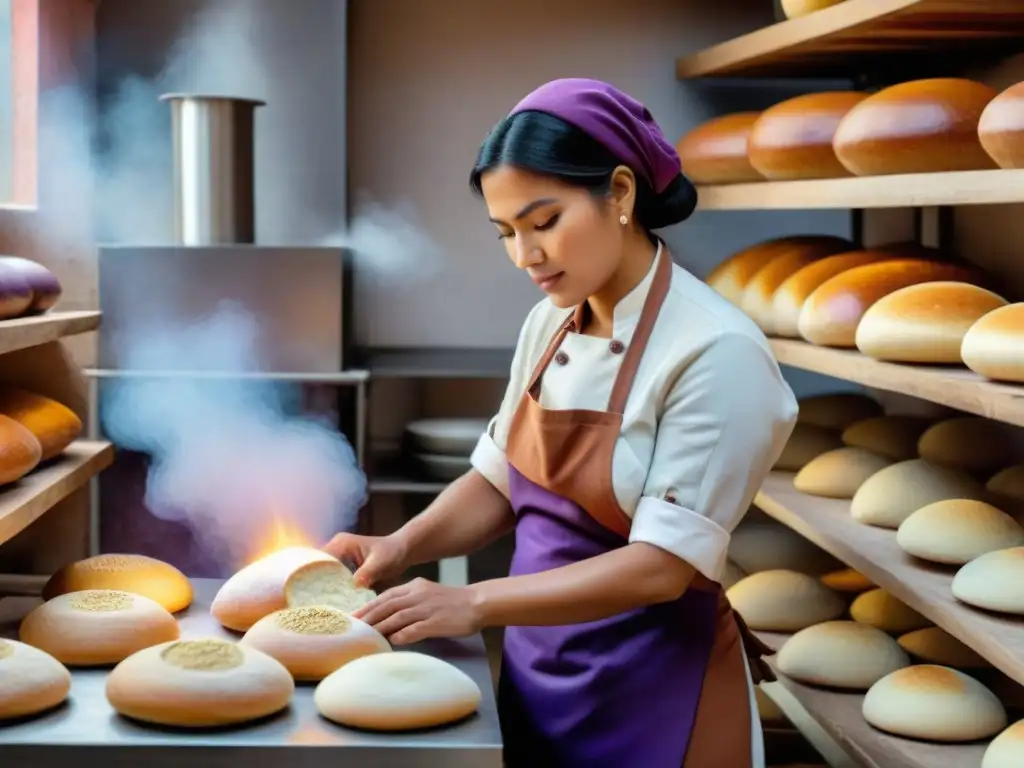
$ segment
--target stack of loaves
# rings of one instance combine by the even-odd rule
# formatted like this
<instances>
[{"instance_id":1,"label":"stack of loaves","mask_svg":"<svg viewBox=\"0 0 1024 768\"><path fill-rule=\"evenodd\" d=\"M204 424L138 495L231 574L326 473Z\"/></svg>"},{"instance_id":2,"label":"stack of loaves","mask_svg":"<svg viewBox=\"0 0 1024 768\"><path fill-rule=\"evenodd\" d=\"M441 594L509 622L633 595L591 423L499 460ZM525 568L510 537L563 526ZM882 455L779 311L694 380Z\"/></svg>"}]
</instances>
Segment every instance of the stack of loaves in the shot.
<instances>
[{"instance_id":1,"label":"stack of loaves","mask_svg":"<svg viewBox=\"0 0 1024 768\"><path fill-rule=\"evenodd\" d=\"M50 270L32 260L11 256L0 256L0 321L29 316L43 314L54 306L62 294L62 286Z\"/></svg>"},{"instance_id":2,"label":"stack of loaves","mask_svg":"<svg viewBox=\"0 0 1024 768\"><path fill-rule=\"evenodd\" d=\"M81 434L82 421L72 410L53 399L18 388L0 386L0 487L16 482L30 473L40 465L57 457Z\"/></svg>"},{"instance_id":3,"label":"stack of loaves","mask_svg":"<svg viewBox=\"0 0 1024 768\"><path fill-rule=\"evenodd\" d=\"M405 429L407 444L410 448L415 465L423 474L432 479L444 482L452 482L471 468L470 456L480 437L488 427L487 420L471 418L429 418L410 422Z\"/></svg>"},{"instance_id":4,"label":"stack of loaves","mask_svg":"<svg viewBox=\"0 0 1024 768\"><path fill-rule=\"evenodd\" d=\"M179 622L174 615L190 607L193 597L190 581L176 569L160 561L138 555L103 555L71 564L52 576L43 591L44 602L28 613L20 624L20 641L0 640L0 719L41 713L66 700L74 680L67 667L113 667L106 680L106 697L115 711L136 721L165 726L203 728L242 724L283 711L291 702L296 682L316 683L314 698L319 713L335 723L362 729L396 731L445 725L475 713L482 694L474 681L456 666L417 652L393 652L385 637L350 613L373 597L373 592L354 586L351 572L336 559L314 548L295 547L280 550L243 568L223 585L210 608L213 616L225 629L242 633L240 640L225 632L188 634L189 621ZM3 664L19 664L29 672L14 676L2 675Z\"/></svg>"}]
</instances>

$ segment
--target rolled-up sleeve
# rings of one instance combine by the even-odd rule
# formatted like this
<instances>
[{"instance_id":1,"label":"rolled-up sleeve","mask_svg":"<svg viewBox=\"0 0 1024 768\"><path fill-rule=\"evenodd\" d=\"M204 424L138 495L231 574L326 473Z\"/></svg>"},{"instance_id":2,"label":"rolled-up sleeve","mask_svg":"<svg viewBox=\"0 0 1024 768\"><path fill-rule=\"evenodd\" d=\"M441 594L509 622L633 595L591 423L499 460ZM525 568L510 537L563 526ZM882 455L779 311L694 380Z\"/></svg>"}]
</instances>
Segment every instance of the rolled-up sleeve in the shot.
<instances>
[{"instance_id":1,"label":"rolled-up sleeve","mask_svg":"<svg viewBox=\"0 0 1024 768\"><path fill-rule=\"evenodd\" d=\"M735 332L716 337L682 372L669 393L658 425L654 454L643 493L634 516L629 540L654 545L683 559L708 578L717 581L723 569L731 533L747 510L765 476L778 458L795 425L799 405L769 351L754 338Z\"/></svg>"}]
</instances>

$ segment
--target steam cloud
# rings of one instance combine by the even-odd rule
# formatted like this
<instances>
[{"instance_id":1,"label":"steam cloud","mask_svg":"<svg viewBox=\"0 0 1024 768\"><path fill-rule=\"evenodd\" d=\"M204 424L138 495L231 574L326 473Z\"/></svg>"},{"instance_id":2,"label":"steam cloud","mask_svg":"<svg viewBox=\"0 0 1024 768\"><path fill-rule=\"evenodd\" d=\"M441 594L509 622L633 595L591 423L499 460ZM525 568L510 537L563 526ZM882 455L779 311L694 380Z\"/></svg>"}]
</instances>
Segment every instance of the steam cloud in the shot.
<instances>
[{"instance_id":1,"label":"steam cloud","mask_svg":"<svg viewBox=\"0 0 1024 768\"><path fill-rule=\"evenodd\" d=\"M349 248L359 271L375 280L409 280L429 275L439 262L439 250L422 231L410 205L387 208L368 198L361 199L349 228L338 230L338 213L320 214L314 205L294 205L311 185L294 171L294 155L302 146L286 140L260 146L265 125L279 126L289 115L274 112L274 97L295 86L282 79L295 76L263 65L267 7L281 0L224 0L204 5L173 48L163 71L155 78L126 77L95 109L93 94L76 88L54 89L43 95L40 107L40 145L59 184L41 179L40 188L60 189L59 205L42 206L32 234L65 255L64 275L83 272L74 254L93 250L95 241L150 246L173 242L170 113L158 96L167 92L219 93L266 100L257 114L257 177L273 178L274 184L260 184L256 210L285 205L301 219L291 229L303 232L300 242L290 232L285 243L259 234L263 244L319 245ZM186 523L206 541L215 540L235 558L243 557L272 514L286 517L319 542L335 531L352 528L366 492L366 480L347 441L330 422L299 414L280 385L244 376L209 378L127 378L105 385L101 407L104 432L120 446L149 453L151 460L145 499L152 514ZM144 326L117 330L118 358L125 368L258 373L259 319L228 302L189 327L153 320Z\"/></svg>"}]
</instances>

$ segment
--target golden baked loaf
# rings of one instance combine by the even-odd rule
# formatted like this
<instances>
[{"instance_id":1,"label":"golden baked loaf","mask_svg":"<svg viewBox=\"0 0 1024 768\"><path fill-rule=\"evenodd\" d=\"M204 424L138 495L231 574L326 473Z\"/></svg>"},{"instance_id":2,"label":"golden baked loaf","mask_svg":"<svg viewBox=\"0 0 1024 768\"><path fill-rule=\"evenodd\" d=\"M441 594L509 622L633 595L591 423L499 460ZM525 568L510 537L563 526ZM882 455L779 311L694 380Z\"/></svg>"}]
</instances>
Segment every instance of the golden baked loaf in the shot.
<instances>
[{"instance_id":1,"label":"golden baked loaf","mask_svg":"<svg viewBox=\"0 0 1024 768\"><path fill-rule=\"evenodd\" d=\"M855 422L871 417L882 415L882 406L875 400L865 395L853 392L843 392L809 396L799 400L798 424L810 424L840 432Z\"/></svg>"},{"instance_id":2,"label":"golden baked loaf","mask_svg":"<svg viewBox=\"0 0 1024 768\"><path fill-rule=\"evenodd\" d=\"M985 658L939 627L928 627L901 635L898 639L898 643L908 654L927 663L943 665L957 669L984 669L992 666Z\"/></svg>"},{"instance_id":3,"label":"golden baked loaf","mask_svg":"<svg viewBox=\"0 0 1024 768\"><path fill-rule=\"evenodd\" d=\"M66 700L71 686L71 677L69 672L61 663L45 652L19 641L0 639L0 721L37 715L58 706Z\"/></svg>"},{"instance_id":4,"label":"golden baked loaf","mask_svg":"<svg viewBox=\"0 0 1024 768\"><path fill-rule=\"evenodd\" d=\"M972 499L985 500L987 493L984 487L970 475L930 463L921 459L913 459L888 466L864 482L858 489L851 502L851 516L860 523L884 528L897 529L901 523L915 511L929 504L946 499Z\"/></svg>"},{"instance_id":5,"label":"golden baked loaf","mask_svg":"<svg viewBox=\"0 0 1024 768\"><path fill-rule=\"evenodd\" d=\"M850 606L850 615L853 620L885 632L901 634L932 625L928 619L893 596L884 589L878 588L860 594Z\"/></svg>"},{"instance_id":6,"label":"golden baked loaf","mask_svg":"<svg viewBox=\"0 0 1024 768\"><path fill-rule=\"evenodd\" d=\"M20 640L48 653L62 663L71 666L102 666L115 664L142 648L177 639L181 634L174 616L156 602L140 595L114 590L86 590L60 595L35 608L24 617L19 628Z\"/></svg>"},{"instance_id":7,"label":"golden baked loaf","mask_svg":"<svg viewBox=\"0 0 1024 768\"><path fill-rule=\"evenodd\" d=\"M26 428L11 418L0 415L0 486L18 481L38 466L42 456L42 448L37 438Z\"/></svg>"},{"instance_id":8,"label":"golden baked loaf","mask_svg":"<svg viewBox=\"0 0 1024 768\"><path fill-rule=\"evenodd\" d=\"M895 362L933 364L961 364L961 347L965 334L980 318L994 310L1007 305L1007 300L988 290L968 283L945 281L907 286L884 296L866 310L856 330L855 341L858 349L864 354L875 359Z\"/></svg>"},{"instance_id":9,"label":"golden baked loaf","mask_svg":"<svg viewBox=\"0 0 1024 768\"><path fill-rule=\"evenodd\" d=\"M794 478L794 488L803 493L816 496L847 499L852 498L861 484L874 474L891 464L890 460L862 448L846 446L823 454L810 461Z\"/></svg>"},{"instance_id":10,"label":"golden baked loaf","mask_svg":"<svg viewBox=\"0 0 1024 768\"><path fill-rule=\"evenodd\" d=\"M330 606L348 613L353 612L375 598L377 594L371 589L358 587L354 584L352 572L337 560L311 562L297 568L286 580L284 589L286 602L289 608L295 608L309 606Z\"/></svg>"},{"instance_id":11,"label":"golden baked loaf","mask_svg":"<svg viewBox=\"0 0 1024 768\"><path fill-rule=\"evenodd\" d=\"M758 523L743 522L733 531L728 548L728 558L747 575L763 571L786 570L812 575L820 575L836 569L841 565L833 556L788 527L773 521Z\"/></svg>"},{"instance_id":12,"label":"golden baked loaf","mask_svg":"<svg viewBox=\"0 0 1024 768\"><path fill-rule=\"evenodd\" d=\"M323 680L315 689L314 700L318 712L327 719L346 726L375 731L401 731L437 727L465 719L477 711L482 697L479 687L470 676L452 664L425 654L408 651L370 655L351 661Z\"/></svg>"},{"instance_id":13,"label":"golden baked loaf","mask_svg":"<svg viewBox=\"0 0 1024 768\"><path fill-rule=\"evenodd\" d=\"M1024 528L1013 518L997 508L982 501L965 499L948 499L927 505L913 512L897 529L897 543L907 553L928 561L953 565L962 565L989 551L1024 545Z\"/></svg>"},{"instance_id":14,"label":"golden baked loaf","mask_svg":"<svg viewBox=\"0 0 1024 768\"><path fill-rule=\"evenodd\" d=\"M42 595L45 601L66 593L92 589L125 591L144 596L156 602L173 614L188 608L193 599L192 584L182 572L173 566L160 560L143 555L110 553L98 555L70 563L54 573L44 586Z\"/></svg>"},{"instance_id":15,"label":"golden baked loaf","mask_svg":"<svg viewBox=\"0 0 1024 768\"><path fill-rule=\"evenodd\" d=\"M996 473L986 483L986 489L989 493L992 501L1008 512L1019 514L1024 510L1024 464L1015 464Z\"/></svg>"},{"instance_id":16,"label":"golden baked loaf","mask_svg":"<svg viewBox=\"0 0 1024 768\"><path fill-rule=\"evenodd\" d=\"M992 736L1004 728L1007 722L1006 711L997 697L976 679L953 669L936 665L914 665L896 671L881 679L869 689L863 701L862 712L866 721L875 728L898 736L936 742L971 742Z\"/></svg>"},{"instance_id":17,"label":"golden baked loaf","mask_svg":"<svg viewBox=\"0 0 1024 768\"><path fill-rule=\"evenodd\" d=\"M986 479L1014 462L1014 457L1017 453L1010 432L1005 424L980 417L970 416L961 416L937 422L924 432L918 442L918 452L920 457L934 464L974 475Z\"/></svg>"},{"instance_id":18,"label":"golden baked loaf","mask_svg":"<svg viewBox=\"0 0 1024 768\"><path fill-rule=\"evenodd\" d=\"M791 19L801 17L838 4L844 0L781 0L781 8L786 18Z\"/></svg>"},{"instance_id":19,"label":"golden baked loaf","mask_svg":"<svg viewBox=\"0 0 1024 768\"><path fill-rule=\"evenodd\" d=\"M837 592L858 594L876 588L876 585L865 576L853 568L846 568L821 575L820 579L824 585Z\"/></svg>"},{"instance_id":20,"label":"golden baked loaf","mask_svg":"<svg viewBox=\"0 0 1024 768\"><path fill-rule=\"evenodd\" d=\"M894 639L881 630L851 621L829 621L800 630L786 641L777 656L778 667L786 676L806 684L851 690L866 690L885 675L910 664L910 659Z\"/></svg>"},{"instance_id":21,"label":"golden baked loaf","mask_svg":"<svg viewBox=\"0 0 1024 768\"><path fill-rule=\"evenodd\" d=\"M1019 720L1000 733L989 743L982 757L981 768L1020 768L1024 763L1024 720Z\"/></svg>"},{"instance_id":22,"label":"golden baked loaf","mask_svg":"<svg viewBox=\"0 0 1024 768\"><path fill-rule=\"evenodd\" d=\"M978 125L979 141L986 152L1001 169L1024 169L1024 81L1007 88L990 101L982 113Z\"/></svg>"},{"instance_id":23,"label":"golden baked loaf","mask_svg":"<svg viewBox=\"0 0 1024 768\"><path fill-rule=\"evenodd\" d=\"M825 346L853 348L856 344L856 331L865 313L876 302L885 296L907 286L937 281L979 282L974 270L953 264L917 259L892 259L877 263L851 268L825 281L808 296L802 307L798 323L799 334L810 343Z\"/></svg>"},{"instance_id":24,"label":"golden baked loaf","mask_svg":"<svg viewBox=\"0 0 1024 768\"><path fill-rule=\"evenodd\" d=\"M996 168L995 164L983 148L978 137L978 125L982 112L998 92L985 84L962 78L934 78L901 83L882 89L853 107L841 121L835 132L833 147L841 163L855 175L864 176L975 170Z\"/></svg>"},{"instance_id":25,"label":"golden baked loaf","mask_svg":"<svg viewBox=\"0 0 1024 768\"><path fill-rule=\"evenodd\" d=\"M769 180L788 180L845 177L852 174L839 162L832 145L834 134L842 118L857 104L869 95L859 91L832 91L806 94L786 100L763 111L753 125L748 141L748 156L754 169Z\"/></svg>"},{"instance_id":26,"label":"golden baked loaf","mask_svg":"<svg viewBox=\"0 0 1024 768\"><path fill-rule=\"evenodd\" d=\"M680 159L682 173L696 184L721 184L760 181L764 178L751 166L748 155L748 139L753 125L760 113L750 111L729 114L709 120L699 125L681 137L675 146Z\"/></svg>"},{"instance_id":27,"label":"golden baked loaf","mask_svg":"<svg viewBox=\"0 0 1024 768\"><path fill-rule=\"evenodd\" d=\"M56 400L13 387L0 387L0 413L20 423L36 436L42 448L41 461L47 461L59 455L81 434L83 426L80 418L69 408Z\"/></svg>"},{"instance_id":28,"label":"golden baked loaf","mask_svg":"<svg viewBox=\"0 0 1024 768\"><path fill-rule=\"evenodd\" d=\"M997 308L978 319L964 335L960 351L960 355L965 365L976 373L989 379L1017 383L1024 382L1024 303L1015 303Z\"/></svg>"},{"instance_id":29,"label":"golden baked loaf","mask_svg":"<svg viewBox=\"0 0 1024 768\"><path fill-rule=\"evenodd\" d=\"M838 431L819 426L805 423L797 423L794 428L781 454L773 466L773 470L782 471L798 471L814 458L831 450L839 448L843 445Z\"/></svg>"},{"instance_id":30,"label":"golden baked loaf","mask_svg":"<svg viewBox=\"0 0 1024 768\"><path fill-rule=\"evenodd\" d=\"M1024 616L1024 594L1019 587L1024 581L1024 547L1013 547L984 554L961 567L954 577L951 587L952 594L959 600L970 605L987 610Z\"/></svg>"},{"instance_id":31,"label":"golden baked loaf","mask_svg":"<svg viewBox=\"0 0 1024 768\"><path fill-rule=\"evenodd\" d=\"M281 663L256 649L220 639L195 638L154 645L129 656L112 670L106 681L106 696L111 706L121 715L144 722L173 727L207 728L241 724L272 715L288 706L294 693L295 683L290 673Z\"/></svg>"},{"instance_id":32,"label":"golden baked loaf","mask_svg":"<svg viewBox=\"0 0 1024 768\"><path fill-rule=\"evenodd\" d=\"M829 589L813 576L786 570L774 570L754 573L739 582L727 591L726 595L731 605L751 629L761 631L794 632L812 625L838 618L845 610L845 604L838 594Z\"/></svg>"},{"instance_id":33,"label":"golden baked loaf","mask_svg":"<svg viewBox=\"0 0 1024 768\"><path fill-rule=\"evenodd\" d=\"M910 415L896 414L869 418L856 422L845 429L841 437L844 444L865 449L896 462L909 460L918 457L917 447L921 436L934 422L928 418Z\"/></svg>"}]
</instances>

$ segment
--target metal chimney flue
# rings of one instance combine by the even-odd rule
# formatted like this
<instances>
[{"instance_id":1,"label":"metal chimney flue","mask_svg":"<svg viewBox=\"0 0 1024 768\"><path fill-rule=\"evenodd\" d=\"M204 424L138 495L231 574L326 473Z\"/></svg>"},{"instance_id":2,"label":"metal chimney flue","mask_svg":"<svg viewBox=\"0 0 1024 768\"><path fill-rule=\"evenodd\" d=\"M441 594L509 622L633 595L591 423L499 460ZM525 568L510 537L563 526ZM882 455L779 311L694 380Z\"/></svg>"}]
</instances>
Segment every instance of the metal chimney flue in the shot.
<instances>
[{"instance_id":1,"label":"metal chimney flue","mask_svg":"<svg viewBox=\"0 0 1024 768\"><path fill-rule=\"evenodd\" d=\"M170 102L172 116L175 229L178 244L186 246L204 246L230 244L250 244L255 242L255 177L254 124L255 110L266 102L252 99L192 94L165 94L160 100Z\"/></svg>"}]
</instances>

